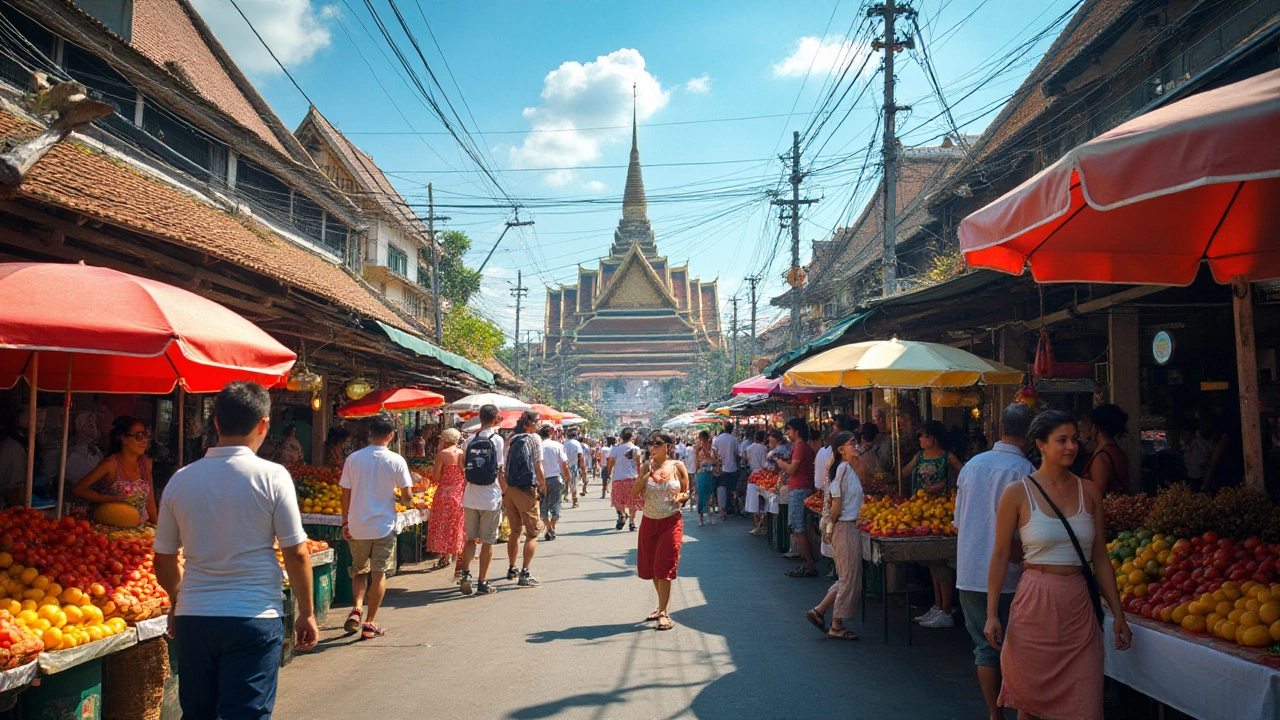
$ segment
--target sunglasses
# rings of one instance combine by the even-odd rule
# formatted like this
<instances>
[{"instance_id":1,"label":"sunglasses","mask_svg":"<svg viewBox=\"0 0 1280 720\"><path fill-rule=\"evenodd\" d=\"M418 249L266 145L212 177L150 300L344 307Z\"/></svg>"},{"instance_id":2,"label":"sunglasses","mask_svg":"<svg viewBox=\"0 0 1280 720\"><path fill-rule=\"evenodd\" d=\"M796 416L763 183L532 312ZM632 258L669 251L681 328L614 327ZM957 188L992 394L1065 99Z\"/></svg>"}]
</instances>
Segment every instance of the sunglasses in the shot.
<instances>
[{"instance_id":1,"label":"sunglasses","mask_svg":"<svg viewBox=\"0 0 1280 720\"><path fill-rule=\"evenodd\" d=\"M150 432L145 430L134 433L121 436L131 438L138 441L144 441L149 440L151 436Z\"/></svg>"}]
</instances>

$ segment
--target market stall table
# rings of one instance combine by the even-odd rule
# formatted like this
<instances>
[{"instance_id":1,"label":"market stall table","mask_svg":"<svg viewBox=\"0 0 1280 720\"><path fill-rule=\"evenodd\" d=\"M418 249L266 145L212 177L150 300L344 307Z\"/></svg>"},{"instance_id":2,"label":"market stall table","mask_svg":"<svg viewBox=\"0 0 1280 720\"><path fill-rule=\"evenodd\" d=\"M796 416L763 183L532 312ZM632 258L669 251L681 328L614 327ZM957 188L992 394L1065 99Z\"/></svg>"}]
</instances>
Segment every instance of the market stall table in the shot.
<instances>
[{"instance_id":1,"label":"market stall table","mask_svg":"<svg viewBox=\"0 0 1280 720\"><path fill-rule=\"evenodd\" d=\"M347 603L352 602L351 584L348 572L351 561L351 556L340 530L342 522L340 514L327 514L302 513L301 518L305 530L309 538L327 540L332 546L329 551L334 551L336 556L332 576L333 593L330 602ZM430 509L411 509L397 514L394 531L398 535L429 521Z\"/></svg>"},{"instance_id":2,"label":"market stall table","mask_svg":"<svg viewBox=\"0 0 1280 720\"><path fill-rule=\"evenodd\" d=\"M908 645L912 644L913 619L910 600L913 589L908 582L903 582L903 590L890 592L888 585L889 564L898 563L917 563L935 561L946 561L954 564L957 554L957 539L953 536L931 536L898 538L873 536L866 532L862 532L862 557L864 561L876 567L878 573L884 625L883 643L888 644L889 622L888 597L893 594L904 594L906 598L906 609L908 636ZM862 605L862 618L865 623L866 612L865 599L868 591L864 582L860 601Z\"/></svg>"},{"instance_id":3,"label":"market stall table","mask_svg":"<svg viewBox=\"0 0 1280 720\"><path fill-rule=\"evenodd\" d=\"M1128 615L1127 619L1133 634L1131 649L1122 652L1116 649L1113 640L1112 619L1109 613L1104 620L1103 639L1106 675L1164 704L1203 720L1237 720L1241 718L1272 718L1280 716L1280 658L1268 657L1265 649L1245 648L1207 637L1194 636L1168 625Z\"/></svg>"}]
</instances>

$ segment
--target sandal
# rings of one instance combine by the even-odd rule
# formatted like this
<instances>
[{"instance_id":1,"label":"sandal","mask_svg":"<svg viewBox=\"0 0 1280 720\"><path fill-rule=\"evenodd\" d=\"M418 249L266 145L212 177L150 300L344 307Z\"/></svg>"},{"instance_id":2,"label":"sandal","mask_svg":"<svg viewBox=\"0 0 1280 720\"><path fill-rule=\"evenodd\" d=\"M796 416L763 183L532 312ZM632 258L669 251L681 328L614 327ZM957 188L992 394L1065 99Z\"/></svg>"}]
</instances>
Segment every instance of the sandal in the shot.
<instances>
[{"instance_id":1,"label":"sandal","mask_svg":"<svg viewBox=\"0 0 1280 720\"><path fill-rule=\"evenodd\" d=\"M673 628L674 624L667 615L666 613L662 613L657 619L656 630L662 631L665 630L669 630Z\"/></svg>"},{"instance_id":2,"label":"sandal","mask_svg":"<svg viewBox=\"0 0 1280 720\"><path fill-rule=\"evenodd\" d=\"M830 631L826 632L829 639L855 641L859 639L858 635L847 629L843 629Z\"/></svg>"},{"instance_id":3,"label":"sandal","mask_svg":"<svg viewBox=\"0 0 1280 720\"><path fill-rule=\"evenodd\" d=\"M646 621L654 621L659 619L662 614L660 610L655 609L646 619Z\"/></svg>"},{"instance_id":4,"label":"sandal","mask_svg":"<svg viewBox=\"0 0 1280 720\"><path fill-rule=\"evenodd\" d=\"M442 556L433 567L434 571L435 570L443 569L449 567L451 563L446 556Z\"/></svg>"},{"instance_id":5,"label":"sandal","mask_svg":"<svg viewBox=\"0 0 1280 720\"><path fill-rule=\"evenodd\" d=\"M361 629L361 636L362 640L367 640L382 636L386 634L386 630L372 622L364 623Z\"/></svg>"},{"instance_id":6,"label":"sandal","mask_svg":"<svg viewBox=\"0 0 1280 720\"><path fill-rule=\"evenodd\" d=\"M345 633L349 635L358 632L360 629L362 617L362 610L359 608L354 608L350 613L343 627Z\"/></svg>"},{"instance_id":7,"label":"sandal","mask_svg":"<svg viewBox=\"0 0 1280 720\"><path fill-rule=\"evenodd\" d=\"M789 572L785 573L786 576L794 578L802 578L813 577L817 575L817 571L814 569L801 566Z\"/></svg>"},{"instance_id":8,"label":"sandal","mask_svg":"<svg viewBox=\"0 0 1280 720\"><path fill-rule=\"evenodd\" d=\"M810 609L804 613L804 617L813 625L821 631L825 633L827 632L823 616L817 613L816 609Z\"/></svg>"}]
</instances>

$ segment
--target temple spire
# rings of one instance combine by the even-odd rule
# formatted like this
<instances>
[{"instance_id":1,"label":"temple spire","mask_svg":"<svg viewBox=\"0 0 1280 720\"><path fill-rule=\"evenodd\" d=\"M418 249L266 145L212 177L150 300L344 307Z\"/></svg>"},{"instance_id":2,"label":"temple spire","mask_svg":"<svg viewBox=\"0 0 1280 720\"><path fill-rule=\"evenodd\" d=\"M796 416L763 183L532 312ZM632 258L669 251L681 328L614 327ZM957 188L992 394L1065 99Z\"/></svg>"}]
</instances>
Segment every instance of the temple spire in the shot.
<instances>
[{"instance_id":1,"label":"temple spire","mask_svg":"<svg viewBox=\"0 0 1280 720\"><path fill-rule=\"evenodd\" d=\"M647 202L644 189L638 149L636 95L636 87L633 82L633 134L629 165L627 173L623 202L623 219L637 221L647 219Z\"/></svg>"}]
</instances>

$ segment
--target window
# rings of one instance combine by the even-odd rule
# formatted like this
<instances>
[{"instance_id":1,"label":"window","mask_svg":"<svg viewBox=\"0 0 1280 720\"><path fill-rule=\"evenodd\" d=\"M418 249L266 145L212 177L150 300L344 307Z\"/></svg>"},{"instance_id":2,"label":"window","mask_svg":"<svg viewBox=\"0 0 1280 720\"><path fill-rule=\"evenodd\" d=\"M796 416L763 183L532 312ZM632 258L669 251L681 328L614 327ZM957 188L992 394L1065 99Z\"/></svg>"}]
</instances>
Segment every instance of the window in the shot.
<instances>
[{"instance_id":1,"label":"window","mask_svg":"<svg viewBox=\"0 0 1280 720\"><path fill-rule=\"evenodd\" d=\"M388 245L388 268L393 272L397 273L402 276L408 277L408 262L407 255L404 251L393 245Z\"/></svg>"}]
</instances>

